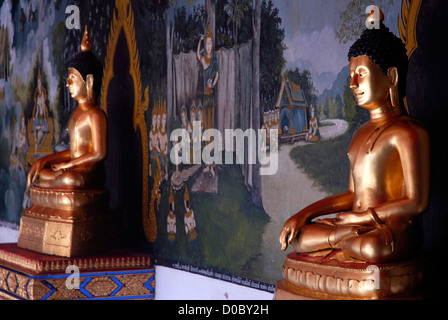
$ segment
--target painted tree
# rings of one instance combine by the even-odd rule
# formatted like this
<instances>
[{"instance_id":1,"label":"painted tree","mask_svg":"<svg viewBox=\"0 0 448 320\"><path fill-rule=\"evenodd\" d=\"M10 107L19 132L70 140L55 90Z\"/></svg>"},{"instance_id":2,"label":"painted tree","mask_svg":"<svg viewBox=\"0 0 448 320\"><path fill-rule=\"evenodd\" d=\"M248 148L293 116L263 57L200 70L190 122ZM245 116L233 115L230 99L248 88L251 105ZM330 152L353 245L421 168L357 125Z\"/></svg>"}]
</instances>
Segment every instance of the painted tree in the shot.
<instances>
[{"instance_id":1,"label":"painted tree","mask_svg":"<svg viewBox=\"0 0 448 320\"><path fill-rule=\"evenodd\" d=\"M279 93L282 81L282 74L286 61L284 57L284 53L286 49L286 45L284 43L285 31L282 27L282 20L279 14L279 10L274 5L272 0L263 0L261 4L261 21L260 44L261 48L260 55L260 96L262 109L267 109L272 108L275 103Z\"/></svg>"},{"instance_id":2,"label":"painted tree","mask_svg":"<svg viewBox=\"0 0 448 320\"><path fill-rule=\"evenodd\" d=\"M242 23L251 7L251 0L230 0L224 8L227 13L228 14L233 27L233 37L235 46L238 42L239 29Z\"/></svg>"},{"instance_id":3,"label":"painted tree","mask_svg":"<svg viewBox=\"0 0 448 320\"><path fill-rule=\"evenodd\" d=\"M216 48L216 9L215 0L205 0L206 23L205 27L210 29L211 32L214 40L213 47ZM205 33L207 33L207 29L205 29Z\"/></svg>"},{"instance_id":4,"label":"painted tree","mask_svg":"<svg viewBox=\"0 0 448 320\"><path fill-rule=\"evenodd\" d=\"M252 98L252 126L257 132L261 125L260 104L260 58L261 36L261 0L254 0L253 13L253 71L252 75L253 79ZM252 197L253 203L262 206L262 193L261 186L260 165L258 162L253 168L253 174Z\"/></svg>"}]
</instances>

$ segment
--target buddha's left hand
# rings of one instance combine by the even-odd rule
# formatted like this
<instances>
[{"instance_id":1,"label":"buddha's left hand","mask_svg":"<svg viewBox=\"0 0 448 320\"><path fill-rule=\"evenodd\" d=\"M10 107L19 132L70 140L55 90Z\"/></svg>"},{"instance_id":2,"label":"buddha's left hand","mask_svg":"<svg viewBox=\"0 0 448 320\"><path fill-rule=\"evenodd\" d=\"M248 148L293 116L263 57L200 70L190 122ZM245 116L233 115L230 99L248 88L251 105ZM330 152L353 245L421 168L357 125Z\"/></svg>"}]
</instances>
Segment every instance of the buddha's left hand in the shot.
<instances>
[{"instance_id":1,"label":"buddha's left hand","mask_svg":"<svg viewBox=\"0 0 448 320\"><path fill-rule=\"evenodd\" d=\"M56 172L57 171L67 171L73 167L70 162L66 162L68 163L64 163L54 164L51 166L52 170Z\"/></svg>"},{"instance_id":2,"label":"buddha's left hand","mask_svg":"<svg viewBox=\"0 0 448 320\"><path fill-rule=\"evenodd\" d=\"M334 224L338 226L357 225L370 225L372 222L371 216L366 212L345 212L337 215L335 219L333 220Z\"/></svg>"}]
</instances>

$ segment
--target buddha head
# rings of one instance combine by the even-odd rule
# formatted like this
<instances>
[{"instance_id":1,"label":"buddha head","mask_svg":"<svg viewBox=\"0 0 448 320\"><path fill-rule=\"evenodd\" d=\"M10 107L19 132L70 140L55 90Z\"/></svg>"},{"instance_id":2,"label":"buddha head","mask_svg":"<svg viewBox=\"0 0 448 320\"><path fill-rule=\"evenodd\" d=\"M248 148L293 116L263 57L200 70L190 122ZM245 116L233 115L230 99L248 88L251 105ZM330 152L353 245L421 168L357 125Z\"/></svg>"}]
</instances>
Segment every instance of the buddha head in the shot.
<instances>
[{"instance_id":1,"label":"buddha head","mask_svg":"<svg viewBox=\"0 0 448 320\"><path fill-rule=\"evenodd\" d=\"M406 86L408 66L408 59L405 46L402 41L391 32L383 23L384 15L380 14L381 21L379 29L366 29L360 38L352 46L349 51L348 57L350 62L350 74L352 78L350 86L354 93L355 98L359 106L370 110L383 105L390 101L395 113L398 114L405 112L403 101L406 95ZM373 20L373 15L368 17Z\"/></svg>"},{"instance_id":2,"label":"buddha head","mask_svg":"<svg viewBox=\"0 0 448 320\"><path fill-rule=\"evenodd\" d=\"M102 64L97 59L91 51L92 49L92 45L87 27L86 25L81 47L81 51L76 55L67 63L68 73L67 87L68 87L72 98L78 101L78 102L87 99L96 102L96 98L100 92L102 84L103 72Z\"/></svg>"}]
</instances>

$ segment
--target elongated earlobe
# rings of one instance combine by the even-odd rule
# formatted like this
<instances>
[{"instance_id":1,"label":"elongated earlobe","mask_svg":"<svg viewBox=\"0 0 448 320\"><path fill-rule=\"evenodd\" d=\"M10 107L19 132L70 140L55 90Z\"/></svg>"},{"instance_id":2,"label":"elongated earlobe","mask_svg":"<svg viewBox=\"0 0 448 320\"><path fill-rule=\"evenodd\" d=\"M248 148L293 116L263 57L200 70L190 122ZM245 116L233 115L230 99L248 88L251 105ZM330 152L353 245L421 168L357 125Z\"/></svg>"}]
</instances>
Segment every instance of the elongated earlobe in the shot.
<instances>
[{"instance_id":1,"label":"elongated earlobe","mask_svg":"<svg viewBox=\"0 0 448 320\"><path fill-rule=\"evenodd\" d=\"M398 87L395 86L390 88L390 92L391 104L394 108L400 108L401 106L399 94Z\"/></svg>"},{"instance_id":2,"label":"elongated earlobe","mask_svg":"<svg viewBox=\"0 0 448 320\"><path fill-rule=\"evenodd\" d=\"M93 75L89 74L90 75L87 75L86 83L87 89L87 95L89 100L94 100L95 98L95 93L93 89L94 81Z\"/></svg>"},{"instance_id":3,"label":"elongated earlobe","mask_svg":"<svg viewBox=\"0 0 448 320\"><path fill-rule=\"evenodd\" d=\"M395 108L401 108L400 96L399 94L398 83L399 79L398 74L398 69L395 67L393 67L388 70L388 75L390 82L390 93L391 105Z\"/></svg>"}]
</instances>

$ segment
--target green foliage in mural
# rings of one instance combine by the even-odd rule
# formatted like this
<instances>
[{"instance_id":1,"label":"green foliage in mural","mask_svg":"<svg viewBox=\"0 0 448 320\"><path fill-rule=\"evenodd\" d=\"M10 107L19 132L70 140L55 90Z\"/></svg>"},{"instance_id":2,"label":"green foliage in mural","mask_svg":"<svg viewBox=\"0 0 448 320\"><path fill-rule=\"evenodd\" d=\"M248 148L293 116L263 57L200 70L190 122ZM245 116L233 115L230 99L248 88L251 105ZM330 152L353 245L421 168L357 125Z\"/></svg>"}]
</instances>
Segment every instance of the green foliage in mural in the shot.
<instances>
[{"instance_id":1,"label":"green foliage in mural","mask_svg":"<svg viewBox=\"0 0 448 320\"><path fill-rule=\"evenodd\" d=\"M192 193L189 186L191 204L196 218L198 238L190 243L184 229L184 187L179 191L174 191L175 203L175 211L177 222L177 232L175 242L170 246L166 229L166 221L168 209L168 198L170 193L167 186L163 189L160 209L161 213L158 217L158 227L160 231L156 245L158 256L165 259L203 267L218 267L225 271L254 279L255 270L256 266L251 266L250 261L259 254L262 242L262 234L260 233L269 221L269 217L260 209L255 207L250 200L250 194L245 186L241 172L238 166L223 166L219 174L219 194Z\"/></svg>"},{"instance_id":2,"label":"green foliage in mural","mask_svg":"<svg viewBox=\"0 0 448 320\"><path fill-rule=\"evenodd\" d=\"M286 49L284 42L285 36L285 31L282 25L282 20L279 15L279 11L274 5L272 0L264 0L261 5L261 22L260 66L260 91L261 101L260 110L266 110L272 108L275 103L279 93L282 81L282 74L286 61L284 57L284 53Z\"/></svg>"}]
</instances>

